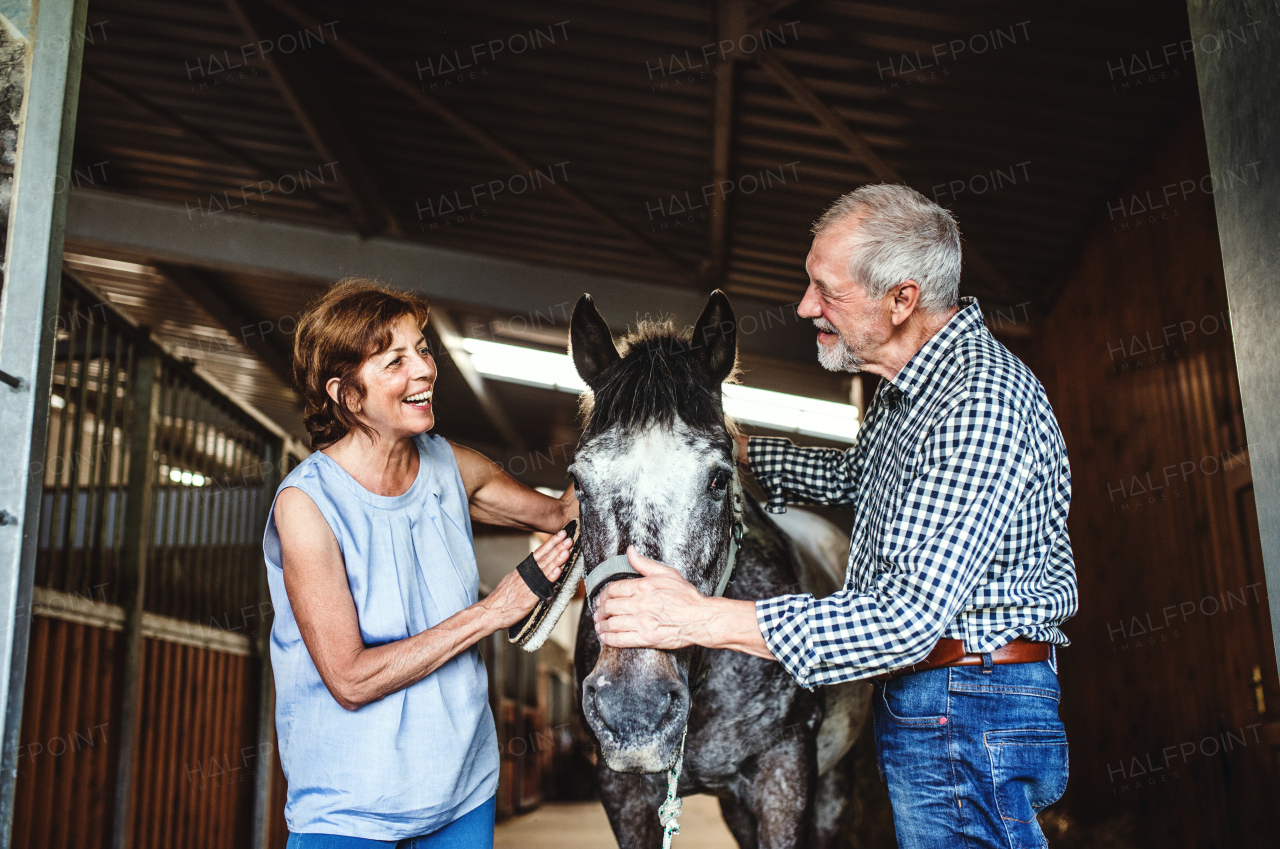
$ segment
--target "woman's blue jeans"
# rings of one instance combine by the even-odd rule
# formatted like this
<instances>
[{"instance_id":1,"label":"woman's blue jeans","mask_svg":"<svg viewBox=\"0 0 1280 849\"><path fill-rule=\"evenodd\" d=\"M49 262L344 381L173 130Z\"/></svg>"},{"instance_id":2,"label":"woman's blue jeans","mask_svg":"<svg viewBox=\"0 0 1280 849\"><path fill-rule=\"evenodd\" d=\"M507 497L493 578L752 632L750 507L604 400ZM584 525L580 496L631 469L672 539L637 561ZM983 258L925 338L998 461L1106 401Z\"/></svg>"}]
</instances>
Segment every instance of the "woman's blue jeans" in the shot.
<instances>
[{"instance_id":1,"label":"woman's blue jeans","mask_svg":"<svg viewBox=\"0 0 1280 849\"><path fill-rule=\"evenodd\" d=\"M948 667L911 674L874 686L874 721L880 768L888 786L899 848L904 849L956 849L960 847L1000 847L1004 849L1038 849L1048 845L1035 817L1040 810L1062 797L1068 778L1067 738L1057 712L1060 696L1055 655L1050 661L1020 664Z\"/></svg>"},{"instance_id":2,"label":"woman's blue jeans","mask_svg":"<svg viewBox=\"0 0 1280 849\"><path fill-rule=\"evenodd\" d=\"M451 823L429 834L396 841L381 841L362 838L322 834L290 834L286 849L388 849L392 846L396 849L493 849L494 831L496 799L491 799Z\"/></svg>"}]
</instances>

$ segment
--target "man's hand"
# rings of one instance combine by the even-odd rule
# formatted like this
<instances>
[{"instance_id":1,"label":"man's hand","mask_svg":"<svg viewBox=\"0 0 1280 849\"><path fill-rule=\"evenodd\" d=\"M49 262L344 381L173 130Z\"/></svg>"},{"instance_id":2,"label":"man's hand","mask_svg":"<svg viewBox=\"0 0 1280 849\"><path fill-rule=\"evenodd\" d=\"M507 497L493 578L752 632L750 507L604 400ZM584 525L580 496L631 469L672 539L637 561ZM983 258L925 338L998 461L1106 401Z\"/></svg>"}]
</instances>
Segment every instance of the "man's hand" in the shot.
<instances>
[{"instance_id":1,"label":"man's hand","mask_svg":"<svg viewBox=\"0 0 1280 849\"><path fill-rule=\"evenodd\" d=\"M602 644L617 647L646 647L670 650L692 645L706 645L710 635L706 627L708 599L701 594L675 570L638 553L633 545L627 549L628 564L645 577L611 582L598 596L593 620Z\"/></svg>"},{"instance_id":2,"label":"man's hand","mask_svg":"<svg viewBox=\"0 0 1280 849\"><path fill-rule=\"evenodd\" d=\"M600 592L593 618L602 645L620 648L649 648L672 650L691 645L735 650L772 660L773 656L766 644L757 624L754 602L702 596L679 572L638 553L632 545L627 550L628 564L644 578L613 581Z\"/></svg>"}]
</instances>

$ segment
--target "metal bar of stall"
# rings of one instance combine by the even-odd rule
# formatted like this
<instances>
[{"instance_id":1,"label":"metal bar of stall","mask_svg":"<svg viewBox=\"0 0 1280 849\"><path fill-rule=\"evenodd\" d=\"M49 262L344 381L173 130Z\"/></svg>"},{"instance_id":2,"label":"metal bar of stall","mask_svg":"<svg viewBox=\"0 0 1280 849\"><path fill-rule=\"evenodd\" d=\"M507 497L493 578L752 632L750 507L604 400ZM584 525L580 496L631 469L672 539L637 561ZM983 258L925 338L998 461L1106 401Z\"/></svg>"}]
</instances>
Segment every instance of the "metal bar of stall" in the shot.
<instances>
[{"instance_id":1,"label":"metal bar of stall","mask_svg":"<svg viewBox=\"0 0 1280 849\"><path fill-rule=\"evenodd\" d=\"M150 609L156 612L181 618L179 588L180 565L174 542L181 533L181 484L172 479L173 470L182 471L186 426L189 418L192 390L185 381L180 381L174 369L166 369L170 372L169 389L172 399L170 423L168 433L168 461L171 473L169 481L165 485L165 496L160 516L163 521L156 539L155 564L160 582L155 599L158 605Z\"/></svg>"},{"instance_id":2,"label":"metal bar of stall","mask_svg":"<svg viewBox=\"0 0 1280 849\"><path fill-rule=\"evenodd\" d=\"M216 499L211 477L216 470L216 435L223 430L219 423L225 418L222 410L215 407L214 412L206 426L203 443L202 472L205 476L207 488L202 488L199 494L203 504L204 521L201 533L205 560L201 568L203 575L202 585L205 597L213 603L215 612L223 614L223 625L229 625L232 596L222 591L223 577L230 569L226 553L219 550L220 502Z\"/></svg>"},{"instance_id":3,"label":"metal bar of stall","mask_svg":"<svg viewBox=\"0 0 1280 849\"><path fill-rule=\"evenodd\" d=\"M51 424L48 437L48 445L52 447L52 451L46 450L45 463L41 471L42 482L48 482L51 500L49 509L41 511L40 521L41 525L40 540L44 539L47 530L49 542L48 554L38 558L35 584L50 586L53 566L51 554L56 547L58 527L54 517L57 509L57 490L61 483L59 467L56 462L64 456L60 451L65 425L71 381L71 371L74 357L68 355L63 359L62 372L62 405L56 418L56 424ZM52 385L56 378L56 373L51 378L50 401L54 394ZM56 360L57 341L55 337L54 347ZM59 305L67 303L64 297ZM67 329L68 337L73 330ZM54 367L55 373L57 366L56 361Z\"/></svg>"},{"instance_id":4,"label":"metal bar of stall","mask_svg":"<svg viewBox=\"0 0 1280 849\"><path fill-rule=\"evenodd\" d=\"M83 586L91 588L92 576L100 553L96 543L99 535L99 529L105 517L106 495L99 483L108 464L103 462L102 455L105 435L107 450L110 451L112 422L104 420L104 409L108 368L114 369L108 353L112 334L104 319L100 346L96 360L97 365L94 422L92 434L92 451L86 491L87 512L83 545Z\"/></svg>"},{"instance_id":5,"label":"metal bar of stall","mask_svg":"<svg viewBox=\"0 0 1280 849\"><path fill-rule=\"evenodd\" d=\"M156 538L148 583L147 609L155 611L168 611L169 573L166 542L174 516L173 487L171 478L157 481L157 504L153 514L151 534ZM171 473L175 467L174 458L181 402L183 396L172 369L165 367L163 371L163 446L158 445L159 455L168 466Z\"/></svg>"},{"instance_id":6,"label":"metal bar of stall","mask_svg":"<svg viewBox=\"0 0 1280 849\"><path fill-rule=\"evenodd\" d=\"M4 286L0 293L0 377L5 377L0 404L0 433L15 435L15 443L0 455L0 665L0 702L4 706L0 741L0 846L10 845L29 633L32 589L44 479L31 475L32 461L45 458L55 328L48 321L57 314L67 192L58 190L59 177L65 181L70 171L80 73L87 0L43 0L24 35L30 44L24 95L19 117L16 164L9 214ZM6 6L6 12L36 12L30 2Z\"/></svg>"},{"instance_id":7,"label":"metal bar of stall","mask_svg":"<svg viewBox=\"0 0 1280 849\"><path fill-rule=\"evenodd\" d=\"M226 539L222 533L224 506L215 486L217 467L217 436L227 432L225 412L219 408L206 427L203 466L206 484L201 493L206 517L203 533L206 562L202 570L206 574L203 582L205 596L214 602L214 609L223 614L222 625L229 628L239 627L230 622L230 615L234 610L232 602L238 599L224 589L225 579L231 568L227 551L222 545L221 540Z\"/></svg>"},{"instance_id":8,"label":"metal bar of stall","mask_svg":"<svg viewBox=\"0 0 1280 849\"><path fill-rule=\"evenodd\" d=\"M121 560L119 602L125 609L124 659L120 701L120 725L113 834L113 849L127 849L132 846L130 814L135 787L134 772L141 714L143 651L142 625L151 539L152 493L157 476L155 452L159 415L161 368L159 359L154 353L148 352L138 358L133 389L133 419L130 437L129 496L123 541L124 555Z\"/></svg>"},{"instance_id":9,"label":"metal bar of stall","mask_svg":"<svg viewBox=\"0 0 1280 849\"><path fill-rule=\"evenodd\" d=\"M72 298L70 302L71 325L68 331L68 349L63 390L63 407L59 417L58 440L55 444L56 452L53 458L54 462L55 484L53 488L50 523L51 531L51 544L48 577L49 586L61 589L63 584L60 578L59 559L55 553L58 549L59 541L64 538L65 509L64 504L64 480L68 473L68 445L73 439L74 427L68 427L68 420L73 419L75 407L72 391L73 381L79 380L77 351L78 321L74 318L78 313L78 298ZM68 482L65 490L69 494L70 486Z\"/></svg>"},{"instance_id":10,"label":"metal bar of stall","mask_svg":"<svg viewBox=\"0 0 1280 849\"><path fill-rule=\"evenodd\" d=\"M176 501L179 506L174 510L175 522L171 539L172 589L175 606L168 615L190 620L193 615L192 568L190 554L182 544L189 536L195 520L190 489L180 480L175 488ZM198 391L184 381L184 400L182 425L178 433L180 443L178 461L183 472L189 471L193 461L196 425L199 416L201 399Z\"/></svg>"},{"instance_id":11,"label":"metal bar of stall","mask_svg":"<svg viewBox=\"0 0 1280 849\"><path fill-rule=\"evenodd\" d=\"M208 519L208 508L202 486L186 486L184 480L184 494L189 504L190 521L185 530L182 549L189 565L189 605L188 618L195 621L208 622L211 615L216 615L221 612L215 605L210 606L209 587L210 553L205 543ZM203 450L210 426L209 421L215 413L214 405L200 392L197 414L192 423L191 457L189 467L193 474L202 474L206 468Z\"/></svg>"},{"instance_id":12,"label":"metal bar of stall","mask_svg":"<svg viewBox=\"0 0 1280 849\"><path fill-rule=\"evenodd\" d=\"M274 680L270 657L270 631L259 605L257 636L255 644L260 662L259 695L257 722L257 747L252 849L267 849L270 827L273 768L272 745L275 702ZM265 497L260 523L264 532L267 511L276 490L287 472L287 442L282 439L268 439L259 457L263 467L272 469L265 474L261 489ZM265 601L270 598L267 580L265 561L258 555L258 599Z\"/></svg>"},{"instance_id":13,"label":"metal bar of stall","mask_svg":"<svg viewBox=\"0 0 1280 849\"><path fill-rule=\"evenodd\" d=\"M107 408L103 440L106 444L106 461L103 466L100 485L97 490L97 497L101 506L97 533L93 543L93 560L96 564L96 573L91 580L103 581L107 576L106 562L109 541L113 552L118 546L118 538L110 535L108 519L121 511L123 483L115 473L117 461L116 437L118 410L117 394L120 390L120 362L122 349L125 344L124 335L117 329L113 334L113 341L110 358L111 378L106 390L109 400ZM106 601L105 592L97 600ZM126 431L120 427L121 439ZM96 584L89 589L96 589Z\"/></svg>"},{"instance_id":14,"label":"metal bar of stall","mask_svg":"<svg viewBox=\"0 0 1280 849\"><path fill-rule=\"evenodd\" d=\"M116 509L114 514L115 526L113 533L115 544L112 549L111 568L109 575L102 576L108 580L111 600L120 599L121 589L118 584L123 560L123 546L127 500L127 479L131 461L129 436L132 432L133 409L130 402L133 393L135 352L138 346L131 340L126 342L126 355L123 371L125 378L125 397L122 403L121 440L115 475L117 491Z\"/></svg>"},{"instance_id":15,"label":"metal bar of stall","mask_svg":"<svg viewBox=\"0 0 1280 849\"><path fill-rule=\"evenodd\" d=\"M211 531L211 537L216 555L214 578L211 584L213 595L223 601L237 600L241 602L258 597L256 581L251 584L246 584L246 578L253 578L252 569L247 576L239 564L238 549L231 541L240 539L234 533L235 500L232 491L224 485L220 490L211 490L210 498L216 503L218 511L218 521ZM215 442L210 468L212 473L220 477L224 483L227 478L227 450L240 441L235 436L235 423L230 412L223 409L217 436L222 442L222 448ZM237 621L237 627L249 627L242 615Z\"/></svg>"},{"instance_id":16,"label":"metal bar of stall","mask_svg":"<svg viewBox=\"0 0 1280 849\"><path fill-rule=\"evenodd\" d=\"M86 420L86 408L88 404L89 365L91 360L94 338L94 324L90 320L85 335L83 356L77 356L79 378L75 416L69 439L71 451L68 465L67 516L66 542L62 549L61 584L59 588L68 591L74 590L73 579L73 558L80 511L81 475L81 465L83 457L83 437Z\"/></svg>"},{"instance_id":17,"label":"metal bar of stall","mask_svg":"<svg viewBox=\"0 0 1280 849\"><path fill-rule=\"evenodd\" d=\"M245 535L244 525L248 520L247 511L241 503L248 498L247 482L242 473L239 486L235 485L235 479L230 474L231 468L242 469L245 458L245 447L242 441L228 438L228 444L231 448L231 455L226 464L228 485L226 490L227 504L226 540L237 540ZM258 593L248 593L240 597L253 597Z\"/></svg>"}]
</instances>

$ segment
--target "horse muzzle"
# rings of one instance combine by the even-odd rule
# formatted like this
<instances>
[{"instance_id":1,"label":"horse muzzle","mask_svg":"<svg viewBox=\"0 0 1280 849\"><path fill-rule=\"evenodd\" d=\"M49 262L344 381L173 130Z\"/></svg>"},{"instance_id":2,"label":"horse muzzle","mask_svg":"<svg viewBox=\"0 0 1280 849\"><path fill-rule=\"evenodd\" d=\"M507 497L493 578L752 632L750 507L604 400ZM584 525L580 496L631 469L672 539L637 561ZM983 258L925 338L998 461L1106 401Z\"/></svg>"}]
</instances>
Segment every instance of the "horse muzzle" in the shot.
<instances>
[{"instance_id":1,"label":"horse muzzle","mask_svg":"<svg viewBox=\"0 0 1280 849\"><path fill-rule=\"evenodd\" d=\"M629 773L655 773L665 771L671 765L688 717L690 698L689 689L681 678L670 654L652 649L616 649L604 648L594 670L583 680L583 704L584 716L600 742L601 753L611 770Z\"/></svg>"}]
</instances>

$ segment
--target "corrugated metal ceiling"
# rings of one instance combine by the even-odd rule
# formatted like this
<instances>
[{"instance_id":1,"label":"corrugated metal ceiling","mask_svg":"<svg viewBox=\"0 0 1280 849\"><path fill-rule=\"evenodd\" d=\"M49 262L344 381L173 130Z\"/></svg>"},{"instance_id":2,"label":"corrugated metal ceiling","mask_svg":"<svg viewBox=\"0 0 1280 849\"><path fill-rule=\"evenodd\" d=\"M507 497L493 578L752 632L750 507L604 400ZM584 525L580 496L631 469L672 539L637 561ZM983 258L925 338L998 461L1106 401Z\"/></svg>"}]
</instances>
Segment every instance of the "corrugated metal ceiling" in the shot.
<instances>
[{"instance_id":1,"label":"corrugated metal ceiling","mask_svg":"<svg viewBox=\"0 0 1280 849\"><path fill-rule=\"evenodd\" d=\"M1179 53L1161 74L1137 74L1122 58L1186 39L1186 11L1182 2L1039 4L1000 2L773 2L736 9L728 0L634 4L613 0L577 2L343 3L312 0L91 0L72 183L184 205L194 221L233 216L299 221L587 271L793 302L802 295L809 223L837 194L892 173L956 211L967 243L964 289L989 305L1042 302L1135 161L1194 92L1194 65ZM214 318L152 267L127 272L75 258L69 265L127 309L129 305L175 346L188 348L252 403L297 433L296 397ZM221 275L219 282L249 322L296 315L323 282ZM838 398L848 386L813 367L798 370L814 395ZM545 412L534 430L563 433L565 412ZM457 424L491 440L478 406ZM468 327L488 320L483 311L456 305ZM785 381L769 363L760 363L763 383Z\"/></svg>"}]
</instances>

